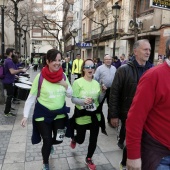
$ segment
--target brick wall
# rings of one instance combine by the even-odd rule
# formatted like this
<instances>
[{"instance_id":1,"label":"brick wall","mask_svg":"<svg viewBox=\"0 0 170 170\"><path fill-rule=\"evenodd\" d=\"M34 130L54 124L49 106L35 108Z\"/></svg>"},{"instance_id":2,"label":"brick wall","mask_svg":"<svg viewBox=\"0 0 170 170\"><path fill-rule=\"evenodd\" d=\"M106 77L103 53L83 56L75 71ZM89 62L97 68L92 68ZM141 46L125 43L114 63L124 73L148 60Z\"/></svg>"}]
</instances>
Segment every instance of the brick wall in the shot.
<instances>
[{"instance_id":1,"label":"brick wall","mask_svg":"<svg viewBox=\"0 0 170 170\"><path fill-rule=\"evenodd\" d=\"M167 38L170 37L170 33L169 36L167 35L165 35L165 30L168 29L169 29L169 33L170 31L170 26L169 28L167 27L165 28L163 28L159 31L161 32L159 46L158 50L158 54L166 55L165 54L165 46Z\"/></svg>"}]
</instances>

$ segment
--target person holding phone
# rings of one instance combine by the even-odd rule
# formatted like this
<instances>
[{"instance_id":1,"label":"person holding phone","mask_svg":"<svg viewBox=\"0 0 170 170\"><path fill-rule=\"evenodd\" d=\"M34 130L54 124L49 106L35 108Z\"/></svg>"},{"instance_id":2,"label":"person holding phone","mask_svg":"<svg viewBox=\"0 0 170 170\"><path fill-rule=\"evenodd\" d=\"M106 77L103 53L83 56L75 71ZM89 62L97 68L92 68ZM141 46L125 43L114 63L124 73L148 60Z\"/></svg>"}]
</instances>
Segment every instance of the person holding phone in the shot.
<instances>
[{"instance_id":1,"label":"person holding phone","mask_svg":"<svg viewBox=\"0 0 170 170\"><path fill-rule=\"evenodd\" d=\"M77 133L76 135L72 137L72 140L70 145L73 150L76 146L76 143L81 144L85 141L86 130L90 130L90 137L89 141L88 152L85 161L89 169L94 170L96 169L96 165L93 163L92 158L96 148L100 124L104 118L104 116L100 114L102 113L99 104L102 100L104 96L105 92L106 89L102 89L99 83L95 80L93 78L95 67L93 60L89 59L88 59L83 62L81 71L82 73L82 77L74 81L72 88L73 88L73 92L72 101L75 105L75 107L74 114L72 118L75 122L75 128ZM103 128L103 133L107 134L106 133Z\"/></svg>"}]
</instances>

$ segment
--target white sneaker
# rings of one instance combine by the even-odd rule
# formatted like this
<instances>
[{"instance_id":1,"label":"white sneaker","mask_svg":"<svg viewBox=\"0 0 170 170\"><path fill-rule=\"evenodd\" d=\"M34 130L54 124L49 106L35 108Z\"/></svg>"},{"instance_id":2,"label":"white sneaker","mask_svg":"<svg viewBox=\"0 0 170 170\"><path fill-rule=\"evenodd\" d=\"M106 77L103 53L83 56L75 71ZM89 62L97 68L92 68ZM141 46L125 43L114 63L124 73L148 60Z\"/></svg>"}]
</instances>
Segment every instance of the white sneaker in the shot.
<instances>
[{"instance_id":1,"label":"white sneaker","mask_svg":"<svg viewBox=\"0 0 170 170\"><path fill-rule=\"evenodd\" d=\"M121 162L120 160L119 165L120 170L127 170L125 165L124 167L121 163Z\"/></svg>"}]
</instances>

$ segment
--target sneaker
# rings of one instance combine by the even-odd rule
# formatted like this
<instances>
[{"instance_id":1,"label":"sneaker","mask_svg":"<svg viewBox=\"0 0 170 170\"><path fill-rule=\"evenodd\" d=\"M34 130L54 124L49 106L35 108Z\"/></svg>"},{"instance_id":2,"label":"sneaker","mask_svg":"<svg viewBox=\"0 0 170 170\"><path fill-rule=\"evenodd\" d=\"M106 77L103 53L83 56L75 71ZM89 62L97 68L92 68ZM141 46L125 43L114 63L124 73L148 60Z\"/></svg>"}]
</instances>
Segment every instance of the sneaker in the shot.
<instances>
[{"instance_id":1,"label":"sneaker","mask_svg":"<svg viewBox=\"0 0 170 170\"><path fill-rule=\"evenodd\" d=\"M73 150L76 146L76 143L72 138L71 144L70 142L70 146Z\"/></svg>"},{"instance_id":2,"label":"sneaker","mask_svg":"<svg viewBox=\"0 0 170 170\"><path fill-rule=\"evenodd\" d=\"M54 154L54 148L52 144L50 154Z\"/></svg>"},{"instance_id":3,"label":"sneaker","mask_svg":"<svg viewBox=\"0 0 170 170\"><path fill-rule=\"evenodd\" d=\"M13 101L13 104L20 104L20 102L18 101Z\"/></svg>"},{"instance_id":4,"label":"sneaker","mask_svg":"<svg viewBox=\"0 0 170 170\"><path fill-rule=\"evenodd\" d=\"M10 112L6 114L5 112L4 116L7 117L15 117L16 115Z\"/></svg>"},{"instance_id":5,"label":"sneaker","mask_svg":"<svg viewBox=\"0 0 170 170\"><path fill-rule=\"evenodd\" d=\"M86 165L88 166L89 170L96 170L96 166L93 162L91 158L86 158L85 161Z\"/></svg>"},{"instance_id":6,"label":"sneaker","mask_svg":"<svg viewBox=\"0 0 170 170\"><path fill-rule=\"evenodd\" d=\"M127 166L122 165L121 161L120 163L119 161L119 166L120 170L127 170L126 167Z\"/></svg>"},{"instance_id":7,"label":"sneaker","mask_svg":"<svg viewBox=\"0 0 170 170\"><path fill-rule=\"evenodd\" d=\"M11 110L15 110L15 109L11 107Z\"/></svg>"},{"instance_id":8,"label":"sneaker","mask_svg":"<svg viewBox=\"0 0 170 170\"><path fill-rule=\"evenodd\" d=\"M43 164L42 170L51 170L49 168L49 164Z\"/></svg>"},{"instance_id":9,"label":"sneaker","mask_svg":"<svg viewBox=\"0 0 170 170\"><path fill-rule=\"evenodd\" d=\"M117 144L120 149L123 149L124 148L124 144L122 144L118 142Z\"/></svg>"}]
</instances>

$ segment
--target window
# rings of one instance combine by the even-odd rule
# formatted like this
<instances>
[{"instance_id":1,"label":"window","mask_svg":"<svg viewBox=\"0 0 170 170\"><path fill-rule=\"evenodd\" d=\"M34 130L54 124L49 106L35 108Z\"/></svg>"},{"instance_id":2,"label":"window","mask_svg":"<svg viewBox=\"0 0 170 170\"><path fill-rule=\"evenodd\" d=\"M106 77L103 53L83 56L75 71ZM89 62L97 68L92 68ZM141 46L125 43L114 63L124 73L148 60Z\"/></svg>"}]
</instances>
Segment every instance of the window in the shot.
<instances>
[{"instance_id":1,"label":"window","mask_svg":"<svg viewBox=\"0 0 170 170\"><path fill-rule=\"evenodd\" d=\"M85 34L85 23L83 23L83 34Z\"/></svg>"},{"instance_id":2,"label":"window","mask_svg":"<svg viewBox=\"0 0 170 170\"><path fill-rule=\"evenodd\" d=\"M143 13L149 10L150 8L150 1L148 0L139 0L138 7L139 14Z\"/></svg>"},{"instance_id":3,"label":"window","mask_svg":"<svg viewBox=\"0 0 170 170\"><path fill-rule=\"evenodd\" d=\"M40 40L35 40L34 43L36 45L42 45L42 41Z\"/></svg>"}]
</instances>

